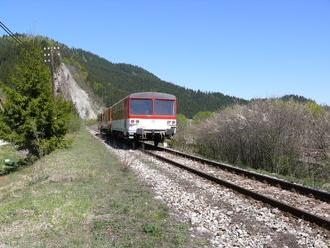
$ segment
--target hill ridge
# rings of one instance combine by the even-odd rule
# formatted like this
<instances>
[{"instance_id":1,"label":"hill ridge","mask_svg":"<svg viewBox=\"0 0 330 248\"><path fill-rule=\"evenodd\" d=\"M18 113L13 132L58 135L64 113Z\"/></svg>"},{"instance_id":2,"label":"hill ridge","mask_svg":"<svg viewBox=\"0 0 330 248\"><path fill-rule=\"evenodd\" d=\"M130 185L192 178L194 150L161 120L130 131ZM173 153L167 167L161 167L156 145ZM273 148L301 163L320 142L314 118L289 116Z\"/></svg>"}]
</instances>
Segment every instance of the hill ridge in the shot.
<instances>
[{"instance_id":1,"label":"hill ridge","mask_svg":"<svg viewBox=\"0 0 330 248\"><path fill-rule=\"evenodd\" d=\"M101 56L79 48L71 48L64 44L42 36L31 36L21 35L20 39L32 39L35 45L42 47L50 45L60 46L62 61L70 68L74 68L76 72L73 76L81 88L85 90L90 95L95 97L97 101L102 102L106 106L111 105L126 96L134 92L145 91L154 91L163 92L176 95L179 103L179 112L191 118L197 113L201 111L216 111L227 106L237 103L245 104L249 101L237 97L229 96L219 92L206 92L199 90L189 89L185 87L177 85L171 82L166 82L147 70L139 66L125 63L114 63ZM6 76L10 67L15 63L15 47L10 39L3 35L0 39L0 81L6 82ZM59 66L61 61L57 61L57 66ZM10 57L8 60L4 59Z\"/></svg>"}]
</instances>

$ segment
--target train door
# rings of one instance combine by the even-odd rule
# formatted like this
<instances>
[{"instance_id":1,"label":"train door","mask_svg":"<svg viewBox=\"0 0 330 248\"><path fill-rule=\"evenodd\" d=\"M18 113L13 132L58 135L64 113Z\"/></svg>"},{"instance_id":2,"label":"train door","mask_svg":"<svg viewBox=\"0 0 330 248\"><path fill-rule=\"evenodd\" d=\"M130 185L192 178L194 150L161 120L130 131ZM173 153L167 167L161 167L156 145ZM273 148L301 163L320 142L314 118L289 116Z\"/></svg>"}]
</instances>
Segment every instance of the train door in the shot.
<instances>
[{"instance_id":1,"label":"train door","mask_svg":"<svg viewBox=\"0 0 330 248\"><path fill-rule=\"evenodd\" d=\"M123 112L124 128L124 135L126 136L128 133L128 112L127 114L128 110L128 100L129 102L128 98L126 98L123 103Z\"/></svg>"}]
</instances>

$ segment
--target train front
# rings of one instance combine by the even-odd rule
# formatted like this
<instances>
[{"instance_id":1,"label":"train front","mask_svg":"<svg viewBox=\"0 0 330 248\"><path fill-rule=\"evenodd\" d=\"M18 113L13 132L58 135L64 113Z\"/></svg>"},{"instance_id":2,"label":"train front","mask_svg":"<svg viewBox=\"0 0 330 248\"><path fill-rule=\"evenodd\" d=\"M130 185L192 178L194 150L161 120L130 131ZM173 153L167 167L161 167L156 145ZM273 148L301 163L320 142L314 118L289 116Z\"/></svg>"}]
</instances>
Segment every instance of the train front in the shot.
<instances>
[{"instance_id":1,"label":"train front","mask_svg":"<svg viewBox=\"0 0 330 248\"><path fill-rule=\"evenodd\" d=\"M142 93L137 93L130 95L128 103L129 104L128 125L128 130L129 138L133 138L141 140L153 140L156 146L159 142L163 142L167 138L172 138L176 132L176 111L177 105L175 96L170 94L154 92L146 92Z\"/></svg>"}]
</instances>

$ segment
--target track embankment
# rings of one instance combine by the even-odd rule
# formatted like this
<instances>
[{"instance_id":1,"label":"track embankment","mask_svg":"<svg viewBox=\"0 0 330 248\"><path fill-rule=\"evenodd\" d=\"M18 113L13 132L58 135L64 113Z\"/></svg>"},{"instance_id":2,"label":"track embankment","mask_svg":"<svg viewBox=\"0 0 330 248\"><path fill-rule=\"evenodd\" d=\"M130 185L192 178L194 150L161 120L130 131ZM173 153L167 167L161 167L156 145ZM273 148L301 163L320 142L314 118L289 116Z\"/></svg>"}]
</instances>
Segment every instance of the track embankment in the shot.
<instances>
[{"instance_id":1,"label":"track embankment","mask_svg":"<svg viewBox=\"0 0 330 248\"><path fill-rule=\"evenodd\" d=\"M207 164L172 153L170 154L165 150L160 151L143 151L163 161L189 171L190 172L216 183L232 189L242 194L268 204L281 210L289 213L302 219L310 221L330 230L330 205L327 201L323 201L315 198L311 195L310 197L305 194L300 194L299 192L283 189L278 184L277 187L266 182L261 182L250 177L246 177L240 174L236 174L231 171L226 171L221 168L213 166L212 164Z\"/></svg>"},{"instance_id":2,"label":"track embankment","mask_svg":"<svg viewBox=\"0 0 330 248\"><path fill-rule=\"evenodd\" d=\"M212 247L317 247L329 247L329 231L308 222L295 217L254 199L243 195L226 187L221 186L153 157L138 150L133 150L124 144L101 141L131 170L139 177L142 183L151 188L155 198L165 202L172 214L178 219L191 224L190 232L192 236L204 235L209 240Z\"/></svg>"}]
</instances>

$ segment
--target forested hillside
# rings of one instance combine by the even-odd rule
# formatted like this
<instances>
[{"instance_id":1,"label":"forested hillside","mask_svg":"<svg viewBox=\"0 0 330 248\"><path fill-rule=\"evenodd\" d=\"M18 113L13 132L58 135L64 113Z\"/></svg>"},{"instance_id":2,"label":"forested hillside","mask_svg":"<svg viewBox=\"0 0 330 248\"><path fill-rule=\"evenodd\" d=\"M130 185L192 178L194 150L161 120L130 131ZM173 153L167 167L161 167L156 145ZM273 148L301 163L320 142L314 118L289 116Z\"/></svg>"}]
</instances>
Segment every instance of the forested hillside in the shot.
<instances>
[{"instance_id":1,"label":"forested hillside","mask_svg":"<svg viewBox=\"0 0 330 248\"><path fill-rule=\"evenodd\" d=\"M225 95L221 93L208 93L184 88L174 84L163 81L151 73L137 66L119 63L119 64L112 63L98 56L80 49L70 49L64 46L62 51L65 62L79 70L85 84L93 90L93 92L101 98L105 105L110 105L114 103L132 92L145 91L158 91L173 94L177 96L179 104L179 112L189 117L194 116L197 112L204 111L214 111L234 103L244 103L248 102L242 99Z\"/></svg>"},{"instance_id":2,"label":"forested hillside","mask_svg":"<svg viewBox=\"0 0 330 248\"><path fill-rule=\"evenodd\" d=\"M188 89L162 80L140 67L133 65L121 63L113 63L92 53L79 49L70 48L65 45L44 37L28 37L24 35L20 38L29 39L33 39L39 45L46 45L50 43L59 45L61 48L61 57L63 62L70 66L74 70L79 82L85 90L95 95L106 105L110 105L114 103L132 92L145 91L158 91L173 94L177 96L179 104L179 112L190 117L201 111L214 111L235 103L244 103L248 102L242 99L225 95L221 93L210 93ZM5 36L0 38L0 81L7 82L6 77L10 68L17 62L16 50L16 46L11 39Z\"/></svg>"},{"instance_id":3,"label":"forested hillside","mask_svg":"<svg viewBox=\"0 0 330 248\"><path fill-rule=\"evenodd\" d=\"M99 101L103 102L104 106L109 106L132 92L145 91L159 91L173 94L177 96L179 104L179 112L191 118L198 112L203 111L214 111L234 103L245 103L245 100L225 95L221 93L209 93L188 89L163 81L151 73L137 66L122 63L116 64L89 52L79 49L70 48L65 45L44 37L29 37L22 34L21 39L32 40L38 46L46 46L50 44L55 44L61 46L61 60L65 63L73 70L77 80L83 88ZM15 65L18 61L17 44L6 36L0 37L0 82L8 82L8 73Z\"/></svg>"},{"instance_id":4,"label":"forested hillside","mask_svg":"<svg viewBox=\"0 0 330 248\"><path fill-rule=\"evenodd\" d=\"M236 103L241 104L248 104L247 100L214 92L205 92L188 89L162 80L153 74L138 66L121 63L113 63L99 56L87 51L80 49L70 48L65 45L41 36L32 36L20 35L21 39L32 40L36 46L59 45L61 53L61 61L68 65L72 71L81 87L91 95L96 100L107 106L111 105L117 101L131 93L141 91L158 91L173 94L177 96L179 104L179 113L183 114L191 119L196 113L204 111L214 112L215 111ZM17 62L18 57L17 52L17 45L7 35L0 38L0 82L8 82L8 72ZM286 95L280 98L283 100L293 100L299 102L313 101L302 96L294 95ZM55 60L57 66L59 61ZM252 101L262 99L252 99Z\"/></svg>"},{"instance_id":5,"label":"forested hillside","mask_svg":"<svg viewBox=\"0 0 330 248\"><path fill-rule=\"evenodd\" d=\"M8 84L10 82L9 77L10 73L19 62L21 58L20 54L21 48L13 39L7 36L2 36L0 39L0 82ZM33 47L41 49L46 46L55 43L47 39L43 39L35 37L31 37L23 35L20 35L20 40L24 41L24 49L26 50L31 49L26 44L33 44Z\"/></svg>"}]
</instances>

